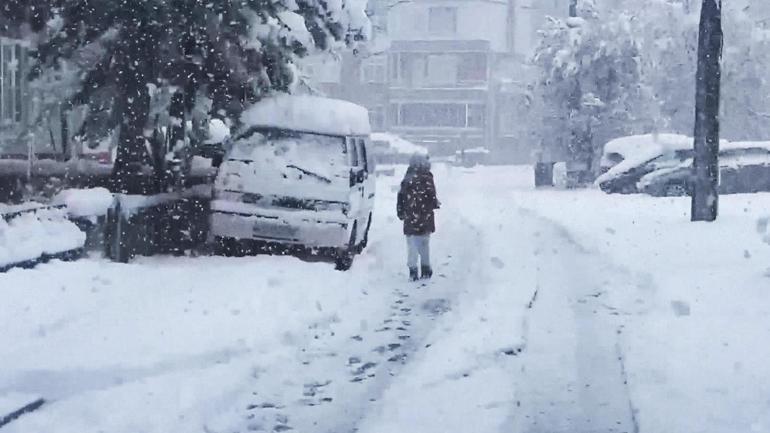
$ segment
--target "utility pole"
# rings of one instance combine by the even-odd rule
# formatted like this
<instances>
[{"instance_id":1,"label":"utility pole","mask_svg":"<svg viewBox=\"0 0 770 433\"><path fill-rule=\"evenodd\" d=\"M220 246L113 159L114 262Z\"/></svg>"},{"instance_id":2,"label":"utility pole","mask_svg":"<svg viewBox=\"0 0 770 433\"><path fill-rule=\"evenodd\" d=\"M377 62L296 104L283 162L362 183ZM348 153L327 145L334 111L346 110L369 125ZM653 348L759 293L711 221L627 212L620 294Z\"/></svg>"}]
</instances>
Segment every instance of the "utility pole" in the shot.
<instances>
[{"instance_id":1,"label":"utility pole","mask_svg":"<svg viewBox=\"0 0 770 433\"><path fill-rule=\"evenodd\" d=\"M719 147L719 118L721 71L720 67L723 44L723 35L721 21L721 0L703 0L700 21L696 83L694 146L694 184L692 202L692 221L715 221L718 214Z\"/></svg>"}]
</instances>

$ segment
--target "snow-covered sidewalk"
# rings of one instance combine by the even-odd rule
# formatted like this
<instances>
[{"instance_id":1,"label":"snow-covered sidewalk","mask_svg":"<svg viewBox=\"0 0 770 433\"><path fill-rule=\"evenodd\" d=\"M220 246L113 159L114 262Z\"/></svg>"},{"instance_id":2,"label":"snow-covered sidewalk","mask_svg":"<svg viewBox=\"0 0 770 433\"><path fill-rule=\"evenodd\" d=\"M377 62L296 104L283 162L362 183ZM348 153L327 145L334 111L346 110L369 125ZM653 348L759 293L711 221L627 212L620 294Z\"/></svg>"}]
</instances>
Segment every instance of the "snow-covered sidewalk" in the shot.
<instances>
[{"instance_id":1,"label":"snow-covered sidewalk","mask_svg":"<svg viewBox=\"0 0 770 433\"><path fill-rule=\"evenodd\" d=\"M48 403L2 428L4 432L226 432L269 431L390 433L395 432L693 432L763 431L769 427L770 368L762 344L770 335L765 319L770 311L766 272L770 249L756 231L756 223L770 203L769 195L725 197L721 222L709 226L686 222L686 201L633 196L609 196L593 191L533 191L528 166L464 169L439 166L435 170L442 207L434 244L435 279L426 284L406 283L403 237L394 214L397 177L379 178L377 206L369 248L348 273L335 272L331 266L278 257L224 258L146 258L124 266L97 259L45 264L33 270L14 270L0 276L0 347L0 406L5 409L43 397Z\"/></svg>"}]
</instances>

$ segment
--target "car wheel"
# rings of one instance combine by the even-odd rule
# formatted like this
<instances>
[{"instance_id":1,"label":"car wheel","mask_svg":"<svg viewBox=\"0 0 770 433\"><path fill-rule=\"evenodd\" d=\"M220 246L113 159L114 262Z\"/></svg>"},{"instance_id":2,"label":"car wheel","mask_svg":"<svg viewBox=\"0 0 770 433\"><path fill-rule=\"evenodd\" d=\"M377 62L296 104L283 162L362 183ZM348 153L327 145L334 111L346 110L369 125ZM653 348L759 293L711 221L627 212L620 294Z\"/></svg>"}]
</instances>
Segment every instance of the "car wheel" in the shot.
<instances>
[{"instance_id":1,"label":"car wheel","mask_svg":"<svg viewBox=\"0 0 770 433\"><path fill-rule=\"evenodd\" d=\"M688 192L687 188L683 185L678 183L667 184L664 190L664 196L669 197L680 197L687 196Z\"/></svg>"}]
</instances>

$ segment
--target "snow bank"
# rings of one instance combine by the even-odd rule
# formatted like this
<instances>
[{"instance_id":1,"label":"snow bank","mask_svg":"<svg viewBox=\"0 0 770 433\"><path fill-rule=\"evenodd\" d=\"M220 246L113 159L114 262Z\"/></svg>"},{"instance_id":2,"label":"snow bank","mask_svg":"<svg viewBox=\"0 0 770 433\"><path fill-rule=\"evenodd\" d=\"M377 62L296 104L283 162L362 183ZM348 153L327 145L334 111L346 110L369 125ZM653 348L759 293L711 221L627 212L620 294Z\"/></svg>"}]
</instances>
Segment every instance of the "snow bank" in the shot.
<instances>
[{"instance_id":1,"label":"snow bank","mask_svg":"<svg viewBox=\"0 0 770 433\"><path fill-rule=\"evenodd\" d=\"M374 141L386 142L389 146L388 151L393 153L410 155L416 153L427 154L428 150L423 146L415 144L394 134L386 133L371 133L371 140Z\"/></svg>"},{"instance_id":2,"label":"snow bank","mask_svg":"<svg viewBox=\"0 0 770 433\"><path fill-rule=\"evenodd\" d=\"M85 243L86 235L78 229L76 225L66 219L65 211L61 209L47 208L30 212L26 212L12 218L8 221L0 218L0 268L31 260L35 260L44 255L52 255L82 248Z\"/></svg>"},{"instance_id":3,"label":"snow bank","mask_svg":"<svg viewBox=\"0 0 770 433\"><path fill-rule=\"evenodd\" d=\"M248 109L242 114L241 119L245 130L254 127L266 127L309 132L332 135L368 135L370 131L368 112L365 108L349 102L308 95L284 95L265 98Z\"/></svg>"},{"instance_id":4,"label":"snow bank","mask_svg":"<svg viewBox=\"0 0 770 433\"><path fill-rule=\"evenodd\" d=\"M105 216L112 205L114 201L113 195L106 188L95 188L91 189L66 189L57 194L52 200L52 204L66 206L67 213L74 217L92 217Z\"/></svg>"}]
</instances>

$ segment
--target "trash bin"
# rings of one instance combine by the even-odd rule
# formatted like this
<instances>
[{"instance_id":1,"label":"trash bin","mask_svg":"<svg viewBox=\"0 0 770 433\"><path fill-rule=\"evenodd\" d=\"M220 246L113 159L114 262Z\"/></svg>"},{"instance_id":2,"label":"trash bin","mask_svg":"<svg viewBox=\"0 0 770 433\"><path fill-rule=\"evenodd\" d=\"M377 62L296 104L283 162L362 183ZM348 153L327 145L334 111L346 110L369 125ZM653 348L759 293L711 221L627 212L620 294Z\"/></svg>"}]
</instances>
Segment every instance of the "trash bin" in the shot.
<instances>
[{"instance_id":1,"label":"trash bin","mask_svg":"<svg viewBox=\"0 0 770 433\"><path fill-rule=\"evenodd\" d=\"M548 162L539 162L535 164L535 187L549 187L554 186L553 173L554 163Z\"/></svg>"}]
</instances>

